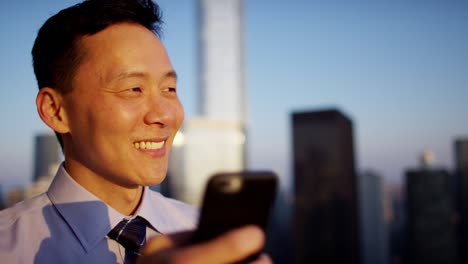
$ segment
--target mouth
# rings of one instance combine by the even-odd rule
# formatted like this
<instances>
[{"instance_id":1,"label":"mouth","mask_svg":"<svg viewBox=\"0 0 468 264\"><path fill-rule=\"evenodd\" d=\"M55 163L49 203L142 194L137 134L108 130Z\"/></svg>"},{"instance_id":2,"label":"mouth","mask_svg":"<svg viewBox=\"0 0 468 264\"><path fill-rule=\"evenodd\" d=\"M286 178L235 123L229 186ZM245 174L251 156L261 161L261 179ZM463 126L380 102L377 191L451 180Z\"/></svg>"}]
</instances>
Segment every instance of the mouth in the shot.
<instances>
[{"instance_id":1,"label":"mouth","mask_svg":"<svg viewBox=\"0 0 468 264\"><path fill-rule=\"evenodd\" d=\"M147 150L157 150L163 148L164 144L165 144L165 140L161 141L138 141L133 143L133 147L136 149Z\"/></svg>"}]
</instances>

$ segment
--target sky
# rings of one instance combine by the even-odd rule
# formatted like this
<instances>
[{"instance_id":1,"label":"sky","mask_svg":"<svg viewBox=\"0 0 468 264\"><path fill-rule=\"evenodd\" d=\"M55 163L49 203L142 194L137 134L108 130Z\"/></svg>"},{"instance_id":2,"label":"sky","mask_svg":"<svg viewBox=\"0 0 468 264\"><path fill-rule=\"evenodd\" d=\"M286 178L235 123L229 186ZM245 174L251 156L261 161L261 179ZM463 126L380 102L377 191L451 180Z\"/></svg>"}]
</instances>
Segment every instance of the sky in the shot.
<instances>
[{"instance_id":1,"label":"sky","mask_svg":"<svg viewBox=\"0 0 468 264\"><path fill-rule=\"evenodd\" d=\"M452 170L454 166L454 139L468 137L468 2L452 0L339 1L335 0L244 0L244 10L246 87L247 91L248 167L252 169L272 169L280 175L282 186L289 189L292 185L291 113L298 111L311 111L335 107L353 120L355 157L359 172L370 170L380 174L387 183L401 183L405 169L418 167L421 152L428 148L435 154L437 166ZM32 177L33 138L35 134L50 132L39 118L35 109L36 83L32 69L30 53L37 31L47 18L63 8L79 2L70 0L0 1L0 121L3 127L0 131L0 184L4 190L30 181ZM186 112L186 119L196 116L197 72L195 0L157 0L162 8L165 22L163 40L179 77L178 91Z\"/></svg>"}]
</instances>

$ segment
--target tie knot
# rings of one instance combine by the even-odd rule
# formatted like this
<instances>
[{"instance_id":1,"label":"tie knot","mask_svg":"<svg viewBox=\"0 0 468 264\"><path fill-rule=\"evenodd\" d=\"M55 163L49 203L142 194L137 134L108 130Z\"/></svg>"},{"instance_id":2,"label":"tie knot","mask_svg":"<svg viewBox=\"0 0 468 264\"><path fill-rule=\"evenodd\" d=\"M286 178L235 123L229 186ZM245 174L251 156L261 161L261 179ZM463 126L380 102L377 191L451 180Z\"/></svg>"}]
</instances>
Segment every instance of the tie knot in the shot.
<instances>
[{"instance_id":1,"label":"tie knot","mask_svg":"<svg viewBox=\"0 0 468 264\"><path fill-rule=\"evenodd\" d=\"M139 216L129 219L124 219L120 222L109 232L108 237L115 240L123 246L126 250L131 252L134 254L139 254L140 247L144 244L146 236L146 229L148 222L143 218Z\"/></svg>"}]
</instances>

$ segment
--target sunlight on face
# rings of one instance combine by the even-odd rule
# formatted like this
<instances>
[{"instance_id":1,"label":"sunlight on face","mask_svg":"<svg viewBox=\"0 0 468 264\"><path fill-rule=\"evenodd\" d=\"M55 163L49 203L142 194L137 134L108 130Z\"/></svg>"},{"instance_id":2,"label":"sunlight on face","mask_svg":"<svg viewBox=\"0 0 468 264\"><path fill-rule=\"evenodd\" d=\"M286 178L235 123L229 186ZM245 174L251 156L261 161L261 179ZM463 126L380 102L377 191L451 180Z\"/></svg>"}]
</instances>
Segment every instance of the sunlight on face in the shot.
<instances>
[{"instance_id":1,"label":"sunlight on face","mask_svg":"<svg viewBox=\"0 0 468 264\"><path fill-rule=\"evenodd\" d=\"M64 135L66 165L71 175L79 175L78 181L85 186L95 184L97 180L128 187L159 184L164 178L167 171L168 155L175 135L181 124L184 115L182 106L177 96L176 76L163 44L150 30L136 24L122 23L113 25L94 35L84 37L81 42L86 53L86 58L75 75L72 92L64 96L65 105L70 132Z\"/></svg>"}]
</instances>

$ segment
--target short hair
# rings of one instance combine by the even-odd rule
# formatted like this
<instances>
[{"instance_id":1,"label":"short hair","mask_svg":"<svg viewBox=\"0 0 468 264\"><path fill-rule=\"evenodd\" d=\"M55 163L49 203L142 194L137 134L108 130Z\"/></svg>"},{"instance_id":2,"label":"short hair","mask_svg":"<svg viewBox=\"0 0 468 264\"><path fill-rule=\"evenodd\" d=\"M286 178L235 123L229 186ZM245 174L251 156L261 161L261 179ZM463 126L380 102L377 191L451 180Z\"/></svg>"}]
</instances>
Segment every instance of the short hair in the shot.
<instances>
[{"instance_id":1,"label":"short hair","mask_svg":"<svg viewBox=\"0 0 468 264\"><path fill-rule=\"evenodd\" d=\"M32 56L34 72L37 80L39 89L46 87L52 88L63 94L69 93L72 89L72 83L74 75L84 57L85 53L80 44L81 38L86 35L92 35L101 31L111 25L124 22L135 23L141 25L155 33L159 38L161 35L162 15L159 6L150 0L87 0L62 10L48 19L40 29L34 43L32 50ZM60 135L56 133L60 144L63 148L62 140Z\"/></svg>"}]
</instances>

